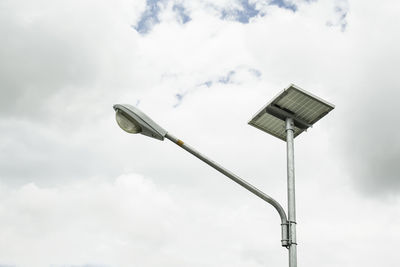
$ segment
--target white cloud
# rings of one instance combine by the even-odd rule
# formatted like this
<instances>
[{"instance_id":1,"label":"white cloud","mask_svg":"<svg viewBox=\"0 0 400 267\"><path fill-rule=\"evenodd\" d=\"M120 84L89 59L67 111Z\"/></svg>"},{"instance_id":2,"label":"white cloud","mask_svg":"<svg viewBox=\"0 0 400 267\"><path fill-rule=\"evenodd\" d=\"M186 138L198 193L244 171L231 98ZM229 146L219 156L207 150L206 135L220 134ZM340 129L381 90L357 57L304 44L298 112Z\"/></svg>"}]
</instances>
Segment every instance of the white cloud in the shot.
<instances>
[{"instance_id":1,"label":"white cloud","mask_svg":"<svg viewBox=\"0 0 400 267\"><path fill-rule=\"evenodd\" d=\"M279 219L273 208L246 194L237 194L234 198L229 194L217 201L214 197L194 189L177 185L167 187L156 185L154 181L137 174L125 174L110 182L91 179L56 188L39 187L31 183L15 189L1 185L0 214L3 219L0 223L1 251L0 262L20 266L57 266L91 264L109 266L244 266L282 265L286 264L287 250L280 247ZM320 265L329 258L329 266L346 265L356 261L365 264L377 264L383 254L389 262L395 260L390 254L390 248L394 247L399 237L394 230L400 217L395 202L378 203L357 197L339 178L337 182L318 180L301 181L298 188L299 241L301 245L299 261L309 265ZM385 243L385 250L380 251L374 242ZM377 257L365 259L366 254L376 253ZM233 190L228 183L222 191ZM335 256L328 252L330 247L335 250ZM304 190L312 190L312 194L304 194ZM338 181L340 188L333 188L329 185L338 186ZM391 213L392 217L388 218L387 213Z\"/></svg>"},{"instance_id":2,"label":"white cloud","mask_svg":"<svg viewBox=\"0 0 400 267\"><path fill-rule=\"evenodd\" d=\"M153 183L137 175L126 175L120 177L112 184L95 181L85 181L57 189L38 187L34 184L28 184L17 190L10 190L3 187L2 208L2 216L7 219L2 221L2 234L8 242L2 243L2 262L11 262L23 266L49 266L49 264L69 264L98 263L122 266L128 266L129 260L140 261L142 257L139 252L166 242L168 233L167 229L176 212L174 204L168 195L159 190Z\"/></svg>"},{"instance_id":3,"label":"white cloud","mask_svg":"<svg viewBox=\"0 0 400 267\"><path fill-rule=\"evenodd\" d=\"M260 266L253 259L247 258L246 253L258 253L259 249L253 250L256 245L261 247L263 242L255 242L254 238L258 233L245 233L249 225L261 226L265 217L242 205L228 210L223 205L198 198L193 199L179 188L162 188L156 185L150 180L135 174L121 175L113 182L103 182L95 179L76 182L67 186L56 188L39 187L32 183L15 190L2 186L0 210L2 218L0 235L7 241L1 243L1 251L0 262L16 264L18 266L43 266L69 264L103 264L107 266L183 266L192 265L215 266L215 261L221 266L241 266L240 262L256 266ZM276 239L274 243L279 245L279 235ZM278 219L274 228L279 228ZM249 217L243 220L244 213ZM205 252L209 257L203 258Z\"/></svg>"}]
</instances>

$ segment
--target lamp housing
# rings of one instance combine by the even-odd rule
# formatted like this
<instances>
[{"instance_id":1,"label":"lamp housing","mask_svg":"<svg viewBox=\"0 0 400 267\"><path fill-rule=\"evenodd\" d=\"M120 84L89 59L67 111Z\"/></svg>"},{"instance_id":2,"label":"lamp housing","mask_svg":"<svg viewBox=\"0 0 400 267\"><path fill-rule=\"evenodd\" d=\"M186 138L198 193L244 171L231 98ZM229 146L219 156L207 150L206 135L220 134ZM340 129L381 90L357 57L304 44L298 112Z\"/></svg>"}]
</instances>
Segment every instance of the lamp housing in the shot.
<instances>
[{"instance_id":1,"label":"lamp housing","mask_svg":"<svg viewBox=\"0 0 400 267\"><path fill-rule=\"evenodd\" d=\"M116 112L116 119L119 126L126 132L134 134L139 133L162 141L167 133L167 131L165 130L152 120L144 113L137 108L131 105L127 104L117 104L113 106L113 107Z\"/></svg>"}]
</instances>

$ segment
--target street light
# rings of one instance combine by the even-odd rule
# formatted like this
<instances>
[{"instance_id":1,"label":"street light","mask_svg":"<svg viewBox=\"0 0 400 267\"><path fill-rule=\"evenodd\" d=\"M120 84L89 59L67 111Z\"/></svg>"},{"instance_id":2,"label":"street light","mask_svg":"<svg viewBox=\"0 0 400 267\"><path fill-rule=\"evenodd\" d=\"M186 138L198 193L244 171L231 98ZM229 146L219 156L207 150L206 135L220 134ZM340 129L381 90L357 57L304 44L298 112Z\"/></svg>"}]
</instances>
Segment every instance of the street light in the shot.
<instances>
[{"instance_id":1,"label":"street light","mask_svg":"<svg viewBox=\"0 0 400 267\"><path fill-rule=\"evenodd\" d=\"M160 140L168 139L215 169L246 189L273 206L277 211L281 220L281 245L289 249L289 267L297 267L296 254L296 239L294 193L294 173L293 138L305 130L322 117L335 107L334 106L293 85L291 85L269 103L248 123L283 140L287 141L288 161L288 207L289 221L286 215L285 211L277 201L241 178L200 153L162 128L141 111L130 105L115 104L113 107L116 112L116 119L119 126L125 131L133 134L140 133L153 138Z\"/></svg>"}]
</instances>

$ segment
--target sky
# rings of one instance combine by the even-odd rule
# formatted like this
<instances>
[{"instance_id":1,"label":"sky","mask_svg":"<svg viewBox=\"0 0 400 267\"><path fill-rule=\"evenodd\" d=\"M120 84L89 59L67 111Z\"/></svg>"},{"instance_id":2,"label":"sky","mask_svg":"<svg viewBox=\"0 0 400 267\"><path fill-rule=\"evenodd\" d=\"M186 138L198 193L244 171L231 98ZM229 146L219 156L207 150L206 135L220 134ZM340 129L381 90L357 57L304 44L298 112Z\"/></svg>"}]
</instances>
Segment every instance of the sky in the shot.
<instances>
[{"instance_id":1,"label":"sky","mask_svg":"<svg viewBox=\"0 0 400 267\"><path fill-rule=\"evenodd\" d=\"M112 105L119 103L133 104L171 133L271 196L286 207L286 147L284 142L247 124L253 115L274 96L292 83L334 104L337 108L295 139L298 266L354 267L398 266L397 246L400 240L400 138L398 134L400 118L396 101L400 96L398 75L400 38L399 1L325 0L97 0L1 0L0 7L0 267L109 267L113 266L168 267L288 266L288 251L280 245L280 218L273 208L172 143L123 132L116 123Z\"/></svg>"}]
</instances>

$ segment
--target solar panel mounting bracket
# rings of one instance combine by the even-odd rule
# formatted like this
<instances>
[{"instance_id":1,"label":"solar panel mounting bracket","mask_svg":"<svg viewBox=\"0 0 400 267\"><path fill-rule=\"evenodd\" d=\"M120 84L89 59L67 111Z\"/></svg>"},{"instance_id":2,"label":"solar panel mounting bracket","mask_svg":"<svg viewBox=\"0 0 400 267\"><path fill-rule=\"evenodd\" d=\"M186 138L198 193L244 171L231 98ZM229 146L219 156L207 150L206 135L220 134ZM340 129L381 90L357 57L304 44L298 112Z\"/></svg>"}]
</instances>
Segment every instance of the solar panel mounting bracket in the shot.
<instances>
[{"instance_id":1,"label":"solar panel mounting bracket","mask_svg":"<svg viewBox=\"0 0 400 267\"><path fill-rule=\"evenodd\" d=\"M303 130L305 130L310 127L312 127L312 124L310 124L303 120L297 117L295 113L291 112L290 110L286 110L282 108L275 104L271 104L266 107L266 112L284 121L288 118L292 118L295 126Z\"/></svg>"}]
</instances>

